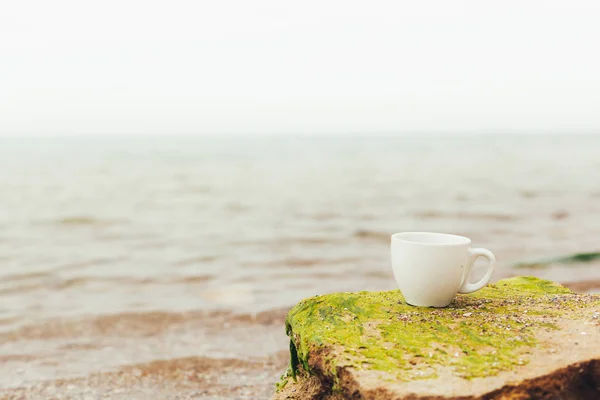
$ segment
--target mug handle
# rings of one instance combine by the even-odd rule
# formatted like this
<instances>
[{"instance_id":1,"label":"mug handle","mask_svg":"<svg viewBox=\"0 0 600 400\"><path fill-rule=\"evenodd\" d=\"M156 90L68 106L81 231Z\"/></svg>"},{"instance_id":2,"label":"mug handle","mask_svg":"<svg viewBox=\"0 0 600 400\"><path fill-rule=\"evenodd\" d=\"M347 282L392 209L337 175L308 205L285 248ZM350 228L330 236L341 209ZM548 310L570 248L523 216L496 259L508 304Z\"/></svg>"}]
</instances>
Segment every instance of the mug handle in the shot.
<instances>
[{"instance_id":1,"label":"mug handle","mask_svg":"<svg viewBox=\"0 0 600 400\"><path fill-rule=\"evenodd\" d=\"M468 252L469 255L464 275L459 292L465 294L474 292L481 289L486 285L487 285L491 278L494 270L496 258L491 251L481 248L469 248ZM469 280L470 273L475 261L480 256L486 257L488 259L489 263L485 276L477 283L470 283Z\"/></svg>"}]
</instances>

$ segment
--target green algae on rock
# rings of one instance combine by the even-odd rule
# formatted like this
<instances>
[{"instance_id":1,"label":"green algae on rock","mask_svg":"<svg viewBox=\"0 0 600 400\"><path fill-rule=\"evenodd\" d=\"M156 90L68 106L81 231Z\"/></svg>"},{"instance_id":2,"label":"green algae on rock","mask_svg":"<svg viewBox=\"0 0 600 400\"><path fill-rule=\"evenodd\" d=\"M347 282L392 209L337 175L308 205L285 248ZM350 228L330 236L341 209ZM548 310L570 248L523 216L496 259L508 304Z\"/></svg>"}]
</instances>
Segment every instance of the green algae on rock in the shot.
<instances>
[{"instance_id":1,"label":"green algae on rock","mask_svg":"<svg viewBox=\"0 0 600 400\"><path fill-rule=\"evenodd\" d=\"M376 380L389 384L440 379L449 374L464 381L493 377L505 371L513 371L526 365L540 346L540 333L558 330L565 318L576 320L586 317L592 310L600 307L600 296L578 295L556 283L531 277L518 277L502 280L470 295L459 295L449 307L443 309L415 307L406 304L400 291L341 293L322 295L303 300L290 310L286 320L286 331L290 339L290 367L278 387L285 387L288 380L307 379L310 375L317 376L322 385L329 386L331 391L343 390L344 381L367 375Z\"/></svg>"}]
</instances>

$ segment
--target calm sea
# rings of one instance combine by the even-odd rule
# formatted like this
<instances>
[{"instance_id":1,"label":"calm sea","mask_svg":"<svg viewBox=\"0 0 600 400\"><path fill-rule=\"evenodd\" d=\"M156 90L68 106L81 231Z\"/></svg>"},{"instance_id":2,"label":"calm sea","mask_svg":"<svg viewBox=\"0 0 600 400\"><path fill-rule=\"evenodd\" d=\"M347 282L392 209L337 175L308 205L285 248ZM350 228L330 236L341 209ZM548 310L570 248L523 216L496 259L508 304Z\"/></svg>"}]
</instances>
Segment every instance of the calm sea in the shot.
<instances>
[{"instance_id":1,"label":"calm sea","mask_svg":"<svg viewBox=\"0 0 600 400\"><path fill-rule=\"evenodd\" d=\"M431 230L468 235L476 246L490 248L500 261L496 279L521 272L511 269L514 262L600 249L600 136L485 136L361 137L216 136L0 138L0 331L5 339L0 354L32 357L6 361L0 384L6 387L94 372L118 365L171 357L194 356L243 358L286 349L277 332L271 341L228 331L229 321L217 326L208 321L229 312L253 316L265 311L285 309L303 297L333 291L394 289L388 253L389 234L400 231ZM149 315L196 315L199 335L170 325L167 340L163 331L128 338L126 327L117 332L121 342L97 326L110 317L127 321L132 315L148 324ZM563 282L600 280L598 264L530 272ZM102 343L99 348L65 347L65 343L85 344ZM136 342L152 350L141 351ZM243 329L253 333L252 323Z\"/></svg>"}]
</instances>

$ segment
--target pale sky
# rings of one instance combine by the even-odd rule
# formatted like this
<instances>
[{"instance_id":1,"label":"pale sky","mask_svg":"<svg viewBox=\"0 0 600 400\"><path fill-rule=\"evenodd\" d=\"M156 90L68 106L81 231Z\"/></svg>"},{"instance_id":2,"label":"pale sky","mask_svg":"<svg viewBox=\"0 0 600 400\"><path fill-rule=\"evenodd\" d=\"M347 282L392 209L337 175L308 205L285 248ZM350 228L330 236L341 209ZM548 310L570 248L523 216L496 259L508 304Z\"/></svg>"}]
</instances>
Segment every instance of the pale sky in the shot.
<instances>
[{"instance_id":1,"label":"pale sky","mask_svg":"<svg viewBox=\"0 0 600 400\"><path fill-rule=\"evenodd\" d=\"M3 0L0 9L0 134L195 133L358 133L381 132L589 132L600 131L600 2L567 0L471 1L376 1L195 0L185 1L113 0L95 1Z\"/></svg>"}]
</instances>

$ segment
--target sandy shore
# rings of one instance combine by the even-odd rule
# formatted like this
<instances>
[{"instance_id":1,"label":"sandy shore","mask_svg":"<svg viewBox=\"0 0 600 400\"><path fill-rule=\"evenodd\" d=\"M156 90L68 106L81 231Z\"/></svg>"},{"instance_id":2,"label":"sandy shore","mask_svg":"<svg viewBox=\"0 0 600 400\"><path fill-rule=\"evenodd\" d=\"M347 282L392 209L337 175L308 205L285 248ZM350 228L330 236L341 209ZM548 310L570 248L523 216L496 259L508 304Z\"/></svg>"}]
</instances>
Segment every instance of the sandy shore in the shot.
<instances>
[{"instance_id":1,"label":"sandy shore","mask_svg":"<svg viewBox=\"0 0 600 400\"><path fill-rule=\"evenodd\" d=\"M65 379L37 382L33 384L3 391L0 399L124 399L195 399L200 398L223 399L267 399L274 393L274 385L289 361L287 351L281 351L273 356L242 361L234 359L213 359L201 357L195 357L157 361L143 364L129 365L110 372L97 373L81 378Z\"/></svg>"},{"instance_id":2,"label":"sandy shore","mask_svg":"<svg viewBox=\"0 0 600 400\"><path fill-rule=\"evenodd\" d=\"M85 319L71 319L24 327L16 331L0 335L5 350L0 358L1 384L0 399L146 399L245 398L250 399L267 398L273 393L275 384L288 363L287 339L284 333L284 320L287 308L255 314L237 314L226 312L214 312L123 314ZM193 354L198 353L212 353L216 357L196 356L178 357L177 354ZM236 358L227 357L228 354L238 354ZM262 346L256 344L261 338L264 342Z\"/></svg>"}]
</instances>

